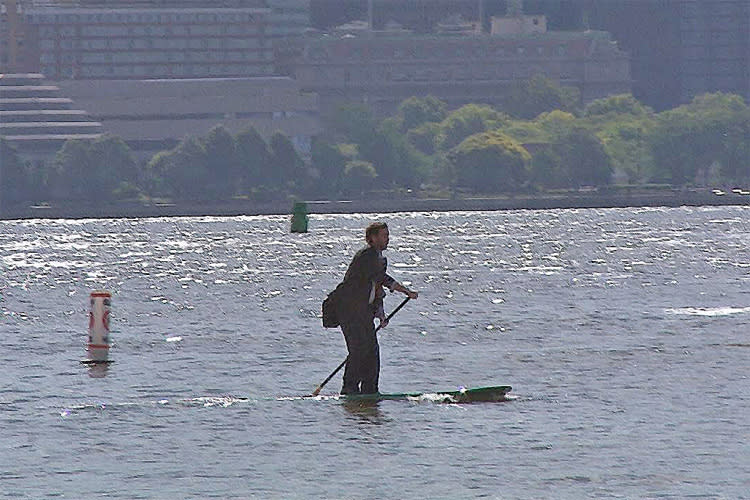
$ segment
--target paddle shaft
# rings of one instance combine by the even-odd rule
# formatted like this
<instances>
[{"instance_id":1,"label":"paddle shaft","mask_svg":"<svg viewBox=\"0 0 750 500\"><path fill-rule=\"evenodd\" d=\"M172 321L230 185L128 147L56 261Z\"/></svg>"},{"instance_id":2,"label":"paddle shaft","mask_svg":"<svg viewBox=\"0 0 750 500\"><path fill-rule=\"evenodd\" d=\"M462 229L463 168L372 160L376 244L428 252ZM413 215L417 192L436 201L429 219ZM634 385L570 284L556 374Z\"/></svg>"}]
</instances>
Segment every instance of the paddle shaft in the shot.
<instances>
[{"instance_id":1,"label":"paddle shaft","mask_svg":"<svg viewBox=\"0 0 750 500\"><path fill-rule=\"evenodd\" d=\"M348 360L348 355L344 360L312 393L313 396L317 396L325 385L344 367ZM387 317L385 321L389 321L411 298L407 296ZM382 322L375 330L376 334L382 326Z\"/></svg>"}]
</instances>

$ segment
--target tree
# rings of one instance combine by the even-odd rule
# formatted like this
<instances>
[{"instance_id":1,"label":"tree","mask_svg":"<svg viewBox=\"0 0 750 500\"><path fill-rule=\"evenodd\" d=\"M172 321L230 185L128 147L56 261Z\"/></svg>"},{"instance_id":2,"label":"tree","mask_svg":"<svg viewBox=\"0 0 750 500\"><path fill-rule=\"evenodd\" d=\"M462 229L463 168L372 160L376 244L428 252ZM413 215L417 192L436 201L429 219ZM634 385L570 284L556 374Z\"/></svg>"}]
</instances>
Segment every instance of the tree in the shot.
<instances>
[{"instance_id":1,"label":"tree","mask_svg":"<svg viewBox=\"0 0 750 500\"><path fill-rule=\"evenodd\" d=\"M602 186L611 183L613 170L611 161L600 140L596 135L585 128L577 125L561 138L560 146L562 151L561 158L564 167L567 172L571 187L594 186Z\"/></svg>"},{"instance_id":2,"label":"tree","mask_svg":"<svg viewBox=\"0 0 750 500\"><path fill-rule=\"evenodd\" d=\"M513 84L504 102L502 109L516 118L531 119L544 112L559 110L574 113L578 108L580 100L580 91L574 87L562 87L555 82L541 75L537 75L528 80Z\"/></svg>"},{"instance_id":3,"label":"tree","mask_svg":"<svg viewBox=\"0 0 750 500\"><path fill-rule=\"evenodd\" d=\"M398 114L401 119L401 129L405 132L422 125L429 123L434 123L443 121L447 117L446 104L442 101L432 96L428 96L423 98L411 97L403 101L398 108Z\"/></svg>"},{"instance_id":4,"label":"tree","mask_svg":"<svg viewBox=\"0 0 750 500\"><path fill-rule=\"evenodd\" d=\"M426 155L433 155L436 151L436 140L441 131L441 127L439 123L432 122L428 122L408 130L407 135L408 142L419 151Z\"/></svg>"},{"instance_id":5,"label":"tree","mask_svg":"<svg viewBox=\"0 0 750 500\"><path fill-rule=\"evenodd\" d=\"M170 196L174 194L172 188L169 184L170 171L173 167L174 159L173 160L174 150L161 151L152 157L148 163L146 169L146 178L144 182L144 186L147 192L153 196Z\"/></svg>"},{"instance_id":6,"label":"tree","mask_svg":"<svg viewBox=\"0 0 750 500\"><path fill-rule=\"evenodd\" d=\"M584 117L604 116L609 114L620 115L627 114L636 117L643 117L647 115L654 114L652 110L638 101L630 94L619 94L600 99L593 101L586 106L584 110Z\"/></svg>"},{"instance_id":7,"label":"tree","mask_svg":"<svg viewBox=\"0 0 750 500\"><path fill-rule=\"evenodd\" d=\"M53 170L50 174L49 179L52 199L68 200L75 199L101 200L105 197L105 186L101 185L102 176L96 173L89 154L89 141L73 139L65 142L60 150L56 153Z\"/></svg>"},{"instance_id":8,"label":"tree","mask_svg":"<svg viewBox=\"0 0 750 500\"><path fill-rule=\"evenodd\" d=\"M470 104L462 107L451 113L441 124L441 131L437 139L437 143L439 151L447 151L459 144L466 138L474 134L496 129L508 123L508 116L495 110L491 106Z\"/></svg>"},{"instance_id":9,"label":"tree","mask_svg":"<svg viewBox=\"0 0 750 500\"><path fill-rule=\"evenodd\" d=\"M211 129L203 140L203 146L205 151L206 167L210 173L209 183L205 188L213 197L228 198L235 194L239 177L235 139L225 127L218 125Z\"/></svg>"},{"instance_id":10,"label":"tree","mask_svg":"<svg viewBox=\"0 0 750 500\"><path fill-rule=\"evenodd\" d=\"M372 189L374 181L377 177L376 170L372 163L360 160L348 161L344 170L343 183L343 187L346 193L351 194L362 194L367 190Z\"/></svg>"},{"instance_id":11,"label":"tree","mask_svg":"<svg viewBox=\"0 0 750 500\"><path fill-rule=\"evenodd\" d=\"M694 182L699 178L705 178L707 172L713 165L718 164L723 174L728 177L744 176L747 169L748 136L747 131L750 111L739 96L720 93L698 96L690 104L657 114L650 140L650 147L659 179L678 185L682 185Z\"/></svg>"},{"instance_id":12,"label":"tree","mask_svg":"<svg viewBox=\"0 0 750 500\"><path fill-rule=\"evenodd\" d=\"M382 187L401 186L414 186L419 184L425 175L425 159L407 140L394 121L386 120L377 129L369 141L359 145L360 158L372 162L378 174L378 182Z\"/></svg>"},{"instance_id":13,"label":"tree","mask_svg":"<svg viewBox=\"0 0 750 500\"><path fill-rule=\"evenodd\" d=\"M214 193L208 192L205 188L210 182L211 174L206 166L206 156L202 141L194 137L187 137L181 141L168 157L166 164L167 168L164 177L165 181L173 195L179 199L210 199Z\"/></svg>"},{"instance_id":14,"label":"tree","mask_svg":"<svg viewBox=\"0 0 750 500\"><path fill-rule=\"evenodd\" d=\"M247 129L238 133L235 139L236 145L236 150L238 174L238 183L244 189L249 189L262 183L261 173L264 173L270 170L271 154L267 143L254 127L251 126Z\"/></svg>"},{"instance_id":15,"label":"tree","mask_svg":"<svg viewBox=\"0 0 750 500\"><path fill-rule=\"evenodd\" d=\"M501 132L493 131L472 135L466 139L448 154L449 160L452 164L458 186L472 189L477 191L491 192L514 191L521 187L528 177L527 169L531 159L530 154L517 142Z\"/></svg>"},{"instance_id":16,"label":"tree","mask_svg":"<svg viewBox=\"0 0 750 500\"><path fill-rule=\"evenodd\" d=\"M17 151L13 145L0 135L0 210L5 206L16 204L29 198L28 188L29 178L27 170L20 158Z\"/></svg>"},{"instance_id":17,"label":"tree","mask_svg":"<svg viewBox=\"0 0 750 500\"><path fill-rule=\"evenodd\" d=\"M119 137L104 135L94 140L67 140L56 155L54 169L49 176L52 197L59 199L75 200L84 200L94 202L100 202L112 199L115 189L124 194L125 190L120 189L126 184L133 186L139 181L137 168L130 149Z\"/></svg>"},{"instance_id":18,"label":"tree","mask_svg":"<svg viewBox=\"0 0 750 500\"><path fill-rule=\"evenodd\" d=\"M270 186L276 187L280 187L292 185L300 186L307 181L304 163L294 147L291 141L287 136L280 132L276 132L272 136L269 142L271 157L271 171L266 172L263 177L269 180Z\"/></svg>"},{"instance_id":19,"label":"tree","mask_svg":"<svg viewBox=\"0 0 750 500\"><path fill-rule=\"evenodd\" d=\"M317 137L313 140L311 153L312 165L318 172L318 191L322 194L335 194L340 188L341 178L344 172L347 159L338 147L332 145L321 137Z\"/></svg>"},{"instance_id":20,"label":"tree","mask_svg":"<svg viewBox=\"0 0 750 500\"><path fill-rule=\"evenodd\" d=\"M329 128L333 133L343 138L345 142L352 142L358 144L363 144L369 141L375 132L378 124L369 107L361 104L352 104L339 107L330 119Z\"/></svg>"}]
</instances>

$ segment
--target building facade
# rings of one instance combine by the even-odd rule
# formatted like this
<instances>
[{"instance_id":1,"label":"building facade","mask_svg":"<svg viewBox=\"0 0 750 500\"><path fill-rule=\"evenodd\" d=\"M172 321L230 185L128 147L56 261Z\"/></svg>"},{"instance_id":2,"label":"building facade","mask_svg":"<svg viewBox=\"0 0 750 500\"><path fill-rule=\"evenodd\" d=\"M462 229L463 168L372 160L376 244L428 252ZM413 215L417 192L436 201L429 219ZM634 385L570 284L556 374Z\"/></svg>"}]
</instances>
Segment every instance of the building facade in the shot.
<instances>
[{"instance_id":1,"label":"building facade","mask_svg":"<svg viewBox=\"0 0 750 500\"><path fill-rule=\"evenodd\" d=\"M105 0L31 3L24 10L28 50L38 62L38 70L52 80L75 79L123 79L269 76L274 73L274 59L269 27L271 11L261 0L229 2L230 6L206 7L206 2L158 0L149 1L109 2Z\"/></svg>"},{"instance_id":2,"label":"building facade","mask_svg":"<svg viewBox=\"0 0 750 500\"><path fill-rule=\"evenodd\" d=\"M554 32L514 36L455 36L390 34L386 32L366 32L361 34L346 34L338 36L320 36L306 39L293 65L295 77L303 89L320 94L322 113L327 114L344 102L367 102L378 115L392 112L402 100L412 96L432 95L445 101L452 107L472 102L499 105L514 83L540 74L563 85L578 87L584 102L613 94L630 92L629 56L619 49L605 32L574 33Z\"/></svg>"},{"instance_id":3,"label":"building facade","mask_svg":"<svg viewBox=\"0 0 750 500\"><path fill-rule=\"evenodd\" d=\"M313 137L321 132L317 96L300 92L298 83L287 77L267 77L261 78L114 80L65 80L53 83L81 109L85 109L96 122L100 123L106 132L121 137L140 158L147 159L157 152L174 147L180 140L188 136L204 136L213 126L222 125L235 134L252 126L267 139L278 130L287 135L301 154L309 154Z\"/></svg>"},{"instance_id":4,"label":"building facade","mask_svg":"<svg viewBox=\"0 0 750 500\"><path fill-rule=\"evenodd\" d=\"M720 91L742 95L750 104L750 1L744 0L684 0L679 3L679 26L681 42L681 64L679 69L681 74L680 101L687 102L697 95L709 92Z\"/></svg>"}]
</instances>

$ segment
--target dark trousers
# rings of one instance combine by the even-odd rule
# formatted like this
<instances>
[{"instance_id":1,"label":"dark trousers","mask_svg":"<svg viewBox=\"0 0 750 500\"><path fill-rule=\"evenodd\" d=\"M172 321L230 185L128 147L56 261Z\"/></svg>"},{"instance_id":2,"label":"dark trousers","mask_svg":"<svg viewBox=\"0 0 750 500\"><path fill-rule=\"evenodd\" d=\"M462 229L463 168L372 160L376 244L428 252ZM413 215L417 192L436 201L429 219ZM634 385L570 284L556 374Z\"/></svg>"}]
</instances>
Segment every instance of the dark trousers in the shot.
<instances>
[{"instance_id":1,"label":"dark trousers","mask_svg":"<svg viewBox=\"0 0 750 500\"><path fill-rule=\"evenodd\" d=\"M379 346L376 335L372 316L368 315L367 319L349 319L340 323L346 342L349 355L348 356L343 378L342 394L370 394L379 392L378 385L380 365L379 352Z\"/></svg>"}]
</instances>

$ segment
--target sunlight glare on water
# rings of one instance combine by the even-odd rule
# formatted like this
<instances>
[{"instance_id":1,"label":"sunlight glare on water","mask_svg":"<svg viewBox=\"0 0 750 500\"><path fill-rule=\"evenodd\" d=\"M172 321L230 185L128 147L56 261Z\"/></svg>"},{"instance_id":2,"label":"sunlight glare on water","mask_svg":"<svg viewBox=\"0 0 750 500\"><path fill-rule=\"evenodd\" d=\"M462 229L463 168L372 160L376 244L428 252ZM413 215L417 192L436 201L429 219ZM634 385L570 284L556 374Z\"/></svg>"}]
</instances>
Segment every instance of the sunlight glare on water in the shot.
<instances>
[{"instance_id":1,"label":"sunlight glare on water","mask_svg":"<svg viewBox=\"0 0 750 500\"><path fill-rule=\"evenodd\" d=\"M712 208L579 210L328 215L311 215L309 234L290 234L287 216L3 221L0 225L0 355L4 372L0 389L0 498L504 498L750 498L750 474L747 325L750 320L748 208ZM354 252L363 244L363 228L375 218L388 221L391 231L389 273L420 292L381 333L381 392L427 392L423 398L366 404L339 401L340 374L316 398L304 398L347 356L341 332L320 326L320 303L341 278ZM112 292L112 365L84 367L89 293L97 288ZM504 403L443 404L429 394L487 385L512 385L514 398ZM385 308L394 309L402 297L388 296Z\"/></svg>"}]
</instances>

